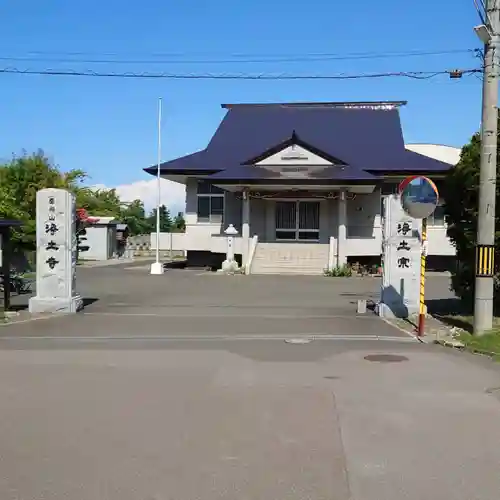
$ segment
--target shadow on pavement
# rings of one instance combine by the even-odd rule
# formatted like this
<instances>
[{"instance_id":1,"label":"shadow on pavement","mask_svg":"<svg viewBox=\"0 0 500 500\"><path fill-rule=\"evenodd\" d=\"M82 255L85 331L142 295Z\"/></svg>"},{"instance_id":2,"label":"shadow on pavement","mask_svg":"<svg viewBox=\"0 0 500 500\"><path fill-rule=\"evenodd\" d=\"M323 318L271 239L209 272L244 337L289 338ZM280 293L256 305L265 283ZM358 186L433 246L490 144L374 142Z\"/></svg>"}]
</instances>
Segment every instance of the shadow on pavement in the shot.
<instances>
[{"instance_id":1,"label":"shadow on pavement","mask_svg":"<svg viewBox=\"0 0 500 500\"><path fill-rule=\"evenodd\" d=\"M470 310L466 310L461 302L458 298L446 298L442 299L436 299L426 300L427 309L430 314L437 315L467 315L473 312Z\"/></svg>"},{"instance_id":2,"label":"shadow on pavement","mask_svg":"<svg viewBox=\"0 0 500 500\"><path fill-rule=\"evenodd\" d=\"M428 313L449 326L460 328L470 332L471 330L471 324L465 317L473 315L473 311L469 308L465 308L459 298L447 298L445 299L439 299L427 300L426 302Z\"/></svg>"},{"instance_id":3,"label":"shadow on pavement","mask_svg":"<svg viewBox=\"0 0 500 500\"><path fill-rule=\"evenodd\" d=\"M9 311L14 312L21 312L28 311L29 305L29 300L32 295L31 292L27 294L15 295L12 296ZM93 304L99 300L98 298L90 297L84 297L83 300L83 307L85 308Z\"/></svg>"},{"instance_id":4,"label":"shadow on pavement","mask_svg":"<svg viewBox=\"0 0 500 500\"><path fill-rule=\"evenodd\" d=\"M185 269L187 266L187 261L185 260L176 260L164 263L164 268L167 269Z\"/></svg>"},{"instance_id":5,"label":"shadow on pavement","mask_svg":"<svg viewBox=\"0 0 500 500\"><path fill-rule=\"evenodd\" d=\"M83 307L85 308L93 304L99 300L98 298L94 298L86 297L87 298L83 298Z\"/></svg>"}]
</instances>

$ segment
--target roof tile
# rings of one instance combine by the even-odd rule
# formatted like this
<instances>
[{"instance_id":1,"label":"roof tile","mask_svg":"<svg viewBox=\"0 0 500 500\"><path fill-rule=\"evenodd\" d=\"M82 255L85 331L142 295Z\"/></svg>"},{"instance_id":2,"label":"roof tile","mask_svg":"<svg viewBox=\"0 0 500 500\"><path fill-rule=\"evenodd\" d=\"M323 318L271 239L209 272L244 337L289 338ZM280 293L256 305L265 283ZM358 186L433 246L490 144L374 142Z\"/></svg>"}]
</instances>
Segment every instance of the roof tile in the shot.
<instances>
[{"instance_id":1,"label":"roof tile","mask_svg":"<svg viewBox=\"0 0 500 500\"><path fill-rule=\"evenodd\" d=\"M450 165L406 150L402 133L398 108L383 109L379 108L328 106L299 106L261 105L230 107L214 135L204 150L161 164L161 169L165 172L197 171L204 172L212 172L235 169L250 158L255 158L279 144L289 140L294 131L303 142L312 145L329 156L338 158L358 171L375 171L442 172L449 170ZM156 165L144 170L150 173L156 173Z\"/></svg>"}]
</instances>

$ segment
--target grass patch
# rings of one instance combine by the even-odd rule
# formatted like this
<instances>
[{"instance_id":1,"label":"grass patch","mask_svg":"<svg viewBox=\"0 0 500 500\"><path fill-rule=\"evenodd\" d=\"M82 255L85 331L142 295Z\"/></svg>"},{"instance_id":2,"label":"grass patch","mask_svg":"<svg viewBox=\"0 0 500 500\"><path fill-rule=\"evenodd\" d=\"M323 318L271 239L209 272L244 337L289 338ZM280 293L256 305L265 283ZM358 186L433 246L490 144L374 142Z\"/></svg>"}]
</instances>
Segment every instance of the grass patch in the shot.
<instances>
[{"instance_id":1,"label":"grass patch","mask_svg":"<svg viewBox=\"0 0 500 500\"><path fill-rule=\"evenodd\" d=\"M35 279L36 277L36 272L26 272L21 274L21 277L27 279Z\"/></svg>"},{"instance_id":2,"label":"grass patch","mask_svg":"<svg viewBox=\"0 0 500 500\"><path fill-rule=\"evenodd\" d=\"M450 326L458 327L463 330L455 338L464 344L465 348L472 352L483 354L490 356L496 361L500 361L500 317L493 318L493 329L489 332L481 336L475 336L472 334L473 328L473 315L443 315L438 317L440 321Z\"/></svg>"},{"instance_id":3,"label":"grass patch","mask_svg":"<svg viewBox=\"0 0 500 500\"><path fill-rule=\"evenodd\" d=\"M441 315L435 315L435 317L441 321L449 326L456 327L464 330L469 333L472 333L473 329L473 315L464 315L446 314ZM500 330L500 317L494 317L493 320L493 330Z\"/></svg>"},{"instance_id":4,"label":"grass patch","mask_svg":"<svg viewBox=\"0 0 500 500\"><path fill-rule=\"evenodd\" d=\"M456 338L463 343L468 350L475 352L492 356L496 361L500 361L500 329L497 328L481 336L475 336L467 332L462 333Z\"/></svg>"}]
</instances>

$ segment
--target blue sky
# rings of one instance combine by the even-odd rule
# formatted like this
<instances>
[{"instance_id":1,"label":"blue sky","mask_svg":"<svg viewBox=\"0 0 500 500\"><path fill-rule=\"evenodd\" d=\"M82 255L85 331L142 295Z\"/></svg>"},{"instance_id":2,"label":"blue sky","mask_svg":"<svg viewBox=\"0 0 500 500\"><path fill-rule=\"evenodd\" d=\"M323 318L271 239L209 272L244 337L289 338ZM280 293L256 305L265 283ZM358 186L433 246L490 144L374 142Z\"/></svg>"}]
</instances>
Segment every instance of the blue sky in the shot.
<instances>
[{"instance_id":1,"label":"blue sky","mask_svg":"<svg viewBox=\"0 0 500 500\"><path fill-rule=\"evenodd\" d=\"M471 49L480 47L472 29L479 21L471 0L466 2L425 0L414 2L359 0L355 3L314 0L294 4L285 0L242 2L223 0L125 2L114 0L75 2L51 0L4 1L0 10L0 67L43 70L47 68L122 72L217 73L352 73L402 71L428 71L479 67L480 61L467 53L416 57L263 63L232 62L235 54L297 56L330 53L340 55L365 52L382 53ZM473 75L455 81L442 77L425 81L391 78L378 80L320 81L282 81L146 80L39 76L0 74L2 101L0 127L0 157L41 148L64 169L81 168L91 174L91 182L112 186L150 179L141 169L156 162L156 117L158 96L164 100L163 160L204 148L223 115L220 102L376 100L408 100L408 106L401 112L406 142L432 142L461 146L480 125L481 82ZM177 60L231 60L227 63L173 63ZM128 60L136 63L83 62L79 60Z\"/></svg>"}]
</instances>

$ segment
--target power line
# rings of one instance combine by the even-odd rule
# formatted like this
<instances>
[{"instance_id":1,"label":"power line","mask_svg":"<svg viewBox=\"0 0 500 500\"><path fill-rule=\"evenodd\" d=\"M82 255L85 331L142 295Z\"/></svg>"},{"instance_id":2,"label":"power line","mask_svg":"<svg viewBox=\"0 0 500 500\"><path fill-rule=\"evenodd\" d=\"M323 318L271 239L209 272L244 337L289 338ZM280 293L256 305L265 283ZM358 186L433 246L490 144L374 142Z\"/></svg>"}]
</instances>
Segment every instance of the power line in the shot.
<instances>
[{"instance_id":1,"label":"power line","mask_svg":"<svg viewBox=\"0 0 500 500\"><path fill-rule=\"evenodd\" d=\"M254 63L299 62L331 61L340 60L360 60L414 57L459 54L466 54L475 55L478 49L452 49L454 50L424 51L410 51L382 53L355 53L337 54L333 53L280 56L267 55L249 58L251 56L235 55L233 59L187 59L184 55L176 54L185 59L175 59L176 55L172 54L158 54L158 57L167 57L167 59L105 59L99 58L85 59L73 57L84 55L84 53L61 53L64 57L46 57L43 52L31 52L31 54L38 54L43 57L21 56L1 56L0 60L18 62L88 63L97 64L101 63L108 64L215 64Z\"/></svg>"},{"instance_id":2,"label":"power line","mask_svg":"<svg viewBox=\"0 0 500 500\"><path fill-rule=\"evenodd\" d=\"M8 68L0 68L0 73L7 74L53 76L105 77L110 78L135 79L167 79L190 80L339 80L372 79L399 77L421 80L428 80L438 76L455 74L468 75L482 71L478 69L459 70L425 71L347 74L343 73L337 74L321 74L317 75L309 74L254 74L208 73L204 74L188 73L183 74L169 73L161 73L101 72L90 70L85 71L48 69L44 70L36 70L7 67Z\"/></svg>"},{"instance_id":3,"label":"power line","mask_svg":"<svg viewBox=\"0 0 500 500\"><path fill-rule=\"evenodd\" d=\"M481 0L473 0L475 8L482 23L486 25L490 23L486 9L485 3Z\"/></svg>"},{"instance_id":4,"label":"power line","mask_svg":"<svg viewBox=\"0 0 500 500\"><path fill-rule=\"evenodd\" d=\"M298 54L302 56L324 57L329 56L368 56L412 54L420 55L431 54L465 53L476 50L475 48L465 47L450 49L416 49L401 51L369 51L345 52L341 53L337 52L308 52L305 54ZM296 52L290 53L272 53L268 51L257 53L228 53L199 51L187 52L139 52L127 51L127 54L133 54L137 55L142 54L151 57L185 57L190 56L208 56L221 55L225 58L232 57L230 58L281 57L294 57L298 55ZM115 56L124 55L124 52L120 52L60 51L30 50L25 54L34 55L80 56Z\"/></svg>"}]
</instances>

